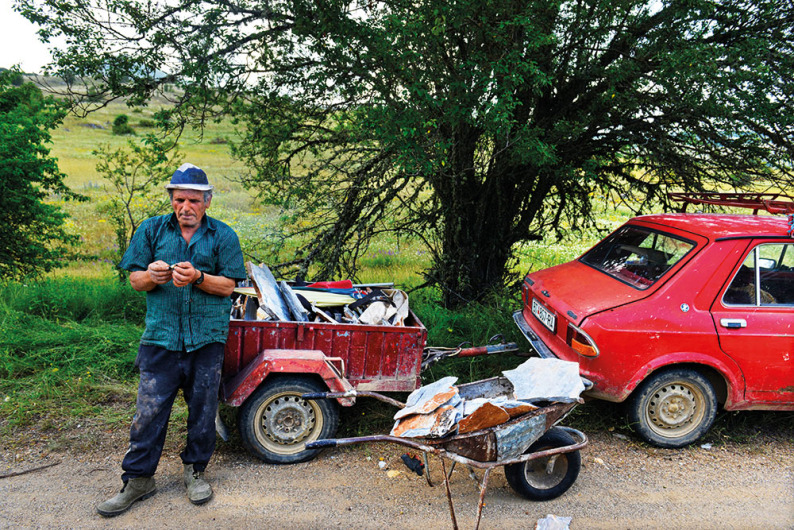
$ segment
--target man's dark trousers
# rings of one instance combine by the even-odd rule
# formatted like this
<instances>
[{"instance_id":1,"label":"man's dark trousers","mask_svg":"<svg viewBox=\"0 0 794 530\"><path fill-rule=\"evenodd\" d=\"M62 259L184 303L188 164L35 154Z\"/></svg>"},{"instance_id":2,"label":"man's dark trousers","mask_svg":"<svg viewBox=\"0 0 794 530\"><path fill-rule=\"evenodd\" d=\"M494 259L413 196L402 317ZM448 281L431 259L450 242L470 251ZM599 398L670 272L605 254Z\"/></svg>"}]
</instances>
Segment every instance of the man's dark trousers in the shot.
<instances>
[{"instance_id":1,"label":"man's dark trousers","mask_svg":"<svg viewBox=\"0 0 794 530\"><path fill-rule=\"evenodd\" d=\"M140 344L137 362L141 375L137 397L136 412L131 426L130 447L124 458L122 465L123 473L122 478L125 482L131 478L154 476L163 448L170 414L177 392L181 387L188 407L187 442L185 449L180 455L184 464L193 464L195 471L204 471L215 448L215 420L224 348L222 343L211 343L191 352L172 351L156 346Z\"/></svg>"}]
</instances>

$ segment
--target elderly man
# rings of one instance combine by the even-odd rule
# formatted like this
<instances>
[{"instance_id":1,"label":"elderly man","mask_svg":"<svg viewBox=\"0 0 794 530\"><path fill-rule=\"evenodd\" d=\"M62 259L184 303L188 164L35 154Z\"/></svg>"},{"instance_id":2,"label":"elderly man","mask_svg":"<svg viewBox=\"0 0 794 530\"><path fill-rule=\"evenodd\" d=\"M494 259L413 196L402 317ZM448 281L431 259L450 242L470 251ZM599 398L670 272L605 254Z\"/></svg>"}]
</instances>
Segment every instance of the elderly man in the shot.
<instances>
[{"instance_id":1,"label":"elderly man","mask_svg":"<svg viewBox=\"0 0 794 530\"><path fill-rule=\"evenodd\" d=\"M130 283L135 290L147 292L146 325L136 361L140 374L136 413L131 426L130 445L122 464L124 486L119 494L97 506L97 512L108 517L123 513L135 502L149 497L156 492L154 476L164 444L169 416L178 390L182 388L188 411L186 447L181 455L188 498L193 504L202 504L210 500L213 490L202 476L215 447L215 420L224 347L227 336L231 303L230 298L237 280L246 278L239 240L231 227L204 214L210 205L212 194L205 172L191 164L184 164L174 174L168 187L173 213L148 219L137 229L120 265L130 271Z\"/></svg>"}]
</instances>

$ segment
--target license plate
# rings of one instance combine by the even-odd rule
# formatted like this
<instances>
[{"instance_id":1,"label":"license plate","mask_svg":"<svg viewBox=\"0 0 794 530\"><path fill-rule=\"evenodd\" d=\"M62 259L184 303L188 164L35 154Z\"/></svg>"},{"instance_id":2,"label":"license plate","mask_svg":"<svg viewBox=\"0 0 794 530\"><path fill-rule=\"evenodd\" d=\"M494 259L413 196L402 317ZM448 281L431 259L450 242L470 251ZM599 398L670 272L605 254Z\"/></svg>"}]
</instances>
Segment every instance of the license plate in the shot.
<instances>
[{"instance_id":1,"label":"license plate","mask_svg":"<svg viewBox=\"0 0 794 530\"><path fill-rule=\"evenodd\" d=\"M555 315L546 309L537 299L533 298L532 301L532 314L552 332L556 332L556 319Z\"/></svg>"}]
</instances>

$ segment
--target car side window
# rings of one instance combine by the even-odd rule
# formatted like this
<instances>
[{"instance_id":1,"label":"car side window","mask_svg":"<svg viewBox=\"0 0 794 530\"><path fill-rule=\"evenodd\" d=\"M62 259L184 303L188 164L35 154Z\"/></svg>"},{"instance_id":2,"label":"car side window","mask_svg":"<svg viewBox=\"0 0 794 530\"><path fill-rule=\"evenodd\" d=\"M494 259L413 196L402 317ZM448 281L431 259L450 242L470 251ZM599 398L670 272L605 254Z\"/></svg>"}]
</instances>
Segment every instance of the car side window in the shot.
<instances>
[{"instance_id":1,"label":"car side window","mask_svg":"<svg viewBox=\"0 0 794 530\"><path fill-rule=\"evenodd\" d=\"M794 305L794 244L776 244L762 244L753 248L740 267L723 297L723 302L727 305L767 306L788 305Z\"/></svg>"}]
</instances>

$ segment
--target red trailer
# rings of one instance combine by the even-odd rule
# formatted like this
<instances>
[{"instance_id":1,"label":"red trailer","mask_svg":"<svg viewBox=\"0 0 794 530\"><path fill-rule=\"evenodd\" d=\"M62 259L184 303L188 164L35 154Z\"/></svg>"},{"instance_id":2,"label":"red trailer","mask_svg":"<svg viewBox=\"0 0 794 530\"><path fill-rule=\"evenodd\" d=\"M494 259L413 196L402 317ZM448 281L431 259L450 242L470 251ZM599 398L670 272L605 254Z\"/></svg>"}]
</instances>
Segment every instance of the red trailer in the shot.
<instances>
[{"instance_id":1,"label":"red trailer","mask_svg":"<svg viewBox=\"0 0 794 530\"><path fill-rule=\"evenodd\" d=\"M244 446L255 455L270 463L294 463L311 459L319 451L306 449L304 445L312 440L334 438L338 423L338 405L349 406L355 402L355 394L368 391L385 392L409 392L419 387L422 356L427 338L427 330L412 312L404 326L345 324L302 322L232 320L225 352L221 390L222 402L241 407L238 424ZM327 391L347 392L349 396L331 400L303 400L301 394Z\"/></svg>"}]
</instances>

